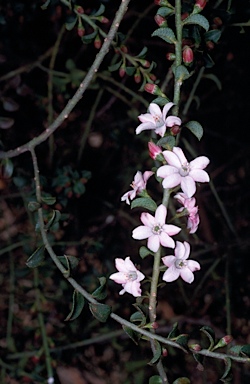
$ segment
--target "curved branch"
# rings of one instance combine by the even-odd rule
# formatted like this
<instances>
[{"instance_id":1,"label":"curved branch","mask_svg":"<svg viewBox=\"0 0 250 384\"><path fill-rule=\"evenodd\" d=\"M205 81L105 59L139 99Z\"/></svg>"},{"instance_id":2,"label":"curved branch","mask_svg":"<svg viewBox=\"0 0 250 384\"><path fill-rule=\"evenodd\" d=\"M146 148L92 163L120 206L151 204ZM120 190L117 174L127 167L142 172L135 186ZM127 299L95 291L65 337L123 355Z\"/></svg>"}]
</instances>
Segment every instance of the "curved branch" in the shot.
<instances>
[{"instance_id":1,"label":"curved branch","mask_svg":"<svg viewBox=\"0 0 250 384\"><path fill-rule=\"evenodd\" d=\"M63 110L56 119L42 134L23 145L12 150L6 151L0 151L0 158L10 158L18 156L22 153L26 152L45 141L68 117L70 113L82 97L99 68L99 67L108 51L118 29L121 21L123 17L127 10L128 5L131 0L122 0L106 38L105 39L103 44L87 74L74 95L68 102Z\"/></svg>"}]
</instances>

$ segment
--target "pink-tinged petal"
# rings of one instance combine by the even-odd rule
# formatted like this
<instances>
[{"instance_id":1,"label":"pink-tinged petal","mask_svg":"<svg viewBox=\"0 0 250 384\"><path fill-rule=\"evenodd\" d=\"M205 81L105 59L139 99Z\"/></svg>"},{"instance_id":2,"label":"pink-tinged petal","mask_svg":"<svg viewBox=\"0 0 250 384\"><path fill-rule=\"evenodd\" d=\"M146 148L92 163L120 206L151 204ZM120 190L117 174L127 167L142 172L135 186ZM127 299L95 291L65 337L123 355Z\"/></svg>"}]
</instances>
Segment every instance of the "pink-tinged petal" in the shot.
<instances>
[{"instance_id":1,"label":"pink-tinged petal","mask_svg":"<svg viewBox=\"0 0 250 384\"><path fill-rule=\"evenodd\" d=\"M130 259L130 257L126 257L124 263L127 273L129 271L136 271L137 273L137 270L133 263Z\"/></svg>"},{"instance_id":2,"label":"pink-tinged petal","mask_svg":"<svg viewBox=\"0 0 250 384\"><path fill-rule=\"evenodd\" d=\"M200 156L190 162L190 167L191 171L193 169L203 169L207 167L207 166L210 162L210 161L207 157L203 156Z\"/></svg>"},{"instance_id":3,"label":"pink-tinged petal","mask_svg":"<svg viewBox=\"0 0 250 384\"><path fill-rule=\"evenodd\" d=\"M135 297L139 297L141 296L141 292L140 283L139 283L135 281L133 282L132 283L131 290L131 294Z\"/></svg>"},{"instance_id":4,"label":"pink-tinged petal","mask_svg":"<svg viewBox=\"0 0 250 384\"><path fill-rule=\"evenodd\" d=\"M152 229L146 226L140 226L136 228L135 228L132 233L132 236L134 239L141 240L145 239L151 236L152 234Z\"/></svg>"},{"instance_id":5,"label":"pink-tinged petal","mask_svg":"<svg viewBox=\"0 0 250 384\"><path fill-rule=\"evenodd\" d=\"M160 246L160 240L158 235L153 235L148 238L147 247L153 252L157 252Z\"/></svg>"},{"instance_id":6,"label":"pink-tinged petal","mask_svg":"<svg viewBox=\"0 0 250 384\"><path fill-rule=\"evenodd\" d=\"M170 267L175 262L176 258L177 257L173 256L169 255L171 256L164 256L162 259L163 262L165 266Z\"/></svg>"},{"instance_id":7,"label":"pink-tinged petal","mask_svg":"<svg viewBox=\"0 0 250 384\"><path fill-rule=\"evenodd\" d=\"M174 197L177 201L183 205L184 205L185 201L185 196L187 196L183 193L179 193L174 196Z\"/></svg>"},{"instance_id":8,"label":"pink-tinged petal","mask_svg":"<svg viewBox=\"0 0 250 384\"><path fill-rule=\"evenodd\" d=\"M126 193L121 197L121 201L126 201L127 204L130 205L130 201L129 198L131 194L132 191L130 191Z\"/></svg>"},{"instance_id":9,"label":"pink-tinged petal","mask_svg":"<svg viewBox=\"0 0 250 384\"><path fill-rule=\"evenodd\" d=\"M150 177L155 173L151 171L145 171L143 175L143 178L145 185L146 183Z\"/></svg>"},{"instance_id":10,"label":"pink-tinged petal","mask_svg":"<svg viewBox=\"0 0 250 384\"><path fill-rule=\"evenodd\" d=\"M165 123L167 127L174 127L172 126L176 125L180 126L182 123L181 119L175 116L170 116L166 119Z\"/></svg>"},{"instance_id":11,"label":"pink-tinged petal","mask_svg":"<svg viewBox=\"0 0 250 384\"><path fill-rule=\"evenodd\" d=\"M173 149L173 153L177 156L181 164L186 164L187 162L187 160L181 148L177 147L174 147Z\"/></svg>"},{"instance_id":12,"label":"pink-tinged petal","mask_svg":"<svg viewBox=\"0 0 250 384\"><path fill-rule=\"evenodd\" d=\"M166 207L162 204L156 209L155 214L155 223L157 224L161 224L161 225L165 224L166 219L167 211Z\"/></svg>"},{"instance_id":13,"label":"pink-tinged petal","mask_svg":"<svg viewBox=\"0 0 250 384\"><path fill-rule=\"evenodd\" d=\"M126 291L127 290L123 289L119 292L119 295L123 295Z\"/></svg>"},{"instance_id":14,"label":"pink-tinged petal","mask_svg":"<svg viewBox=\"0 0 250 384\"><path fill-rule=\"evenodd\" d=\"M175 246L175 242L174 241L167 233L163 232L160 235L160 244L165 247L172 248L176 247Z\"/></svg>"},{"instance_id":15,"label":"pink-tinged petal","mask_svg":"<svg viewBox=\"0 0 250 384\"><path fill-rule=\"evenodd\" d=\"M145 113L147 114L142 114L138 116L138 119L143 123L144 123L148 122L153 124L153 125L155 124L155 120L151 114L149 113Z\"/></svg>"},{"instance_id":16,"label":"pink-tinged petal","mask_svg":"<svg viewBox=\"0 0 250 384\"><path fill-rule=\"evenodd\" d=\"M155 133L161 135L159 136L163 137L166 131L166 127L167 126L163 125L159 127L158 126L155 130Z\"/></svg>"},{"instance_id":17,"label":"pink-tinged petal","mask_svg":"<svg viewBox=\"0 0 250 384\"><path fill-rule=\"evenodd\" d=\"M200 270L200 265L197 261L193 260L188 260L187 263L187 267L193 272L199 270Z\"/></svg>"},{"instance_id":18,"label":"pink-tinged petal","mask_svg":"<svg viewBox=\"0 0 250 384\"><path fill-rule=\"evenodd\" d=\"M147 122L140 124L136 129L136 134L140 134L143 130L148 130L155 129L155 125L151 124L153 123L148 123Z\"/></svg>"},{"instance_id":19,"label":"pink-tinged petal","mask_svg":"<svg viewBox=\"0 0 250 384\"><path fill-rule=\"evenodd\" d=\"M148 227L152 228L155 224L155 217L148 213L142 212L144 213L142 213L140 218L143 224Z\"/></svg>"},{"instance_id":20,"label":"pink-tinged petal","mask_svg":"<svg viewBox=\"0 0 250 384\"><path fill-rule=\"evenodd\" d=\"M137 171L134 177L134 183L137 185L143 183L143 178L142 173L141 171Z\"/></svg>"},{"instance_id":21,"label":"pink-tinged petal","mask_svg":"<svg viewBox=\"0 0 250 384\"><path fill-rule=\"evenodd\" d=\"M110 276L109 278L119 284L125 284L127 281L127 279L124 273L120 272L116 272L118 273L115 273L111 275Z\"/></svg>"},{"instance_id":22,"label":"pink-tinged petal","mask_svg":"<svg viewBox=\"0 0 250 384\"><path fill-rule=\"evenodd\" d=\"M185 248L183 243L179 241L177 241L176 244L175 250L175 254L176 258L181 259L183 259L183 257L185 253Z\"/></svg>"},{"instance_id":23,"label":"pink-tinged petal","mask_svg":"<svg viewBox=\"0 0 250 384\"><path fill-rule=\"evenodd\" d=\"M163 188L167 189L169 188L173 188L179 185L181 182L183 178L177 173L175 173L171 175L164 178L163 183L162 181Z\"/></svg>"},{"instance_id":24,"label":"pink-tinged petal","mask_svg":"<svg viewBox=\"0 0 250 384\"><path fill-rule=\"evenodd\" d=\"M162 113L163 117L163 119L165 122L166 116L167 114L174 104L175 103L170 102L168 103L164 106Z\"/></svg>"},{"instance_id":25,"label":"pink-tinged petal","mask_svg":"<svg viewBox=\"0 0 250 384\"><path fill-rule=\"evenodd\" d=\"M179 174L178 169L176 167L168 165L164 165L160 167L159 167L157 171L157 176L160 177L164 178L171 175L176 174L176 173Z\"/></svg>"},{"instance_id":26,"label":"pink-tinged petal","mask_svg":"<svg viewBox=\"0 0 250 384\"><path fill-rule=\"evenodd\" d=\"M198 213L197 215L193 216L195 217L190 217L188 218L187 227L189 229L189 233L192 234L196 232L198 228L199 223L200 221Z\"/></svg>"},{"instance_id":27,"label":"pink-tinged petal","mask_svg":"<svg viewBox=\"0 0 250 384\"><path fill-rule=\"evenodd\" d=\"M177 168L178 170L181 166L181 163L179 158L174 152L166 150L167 151L163 151L163 155L168 164L172 166Z\"/></svg>"},{"instance_id":28,"label":"pink-tinged petal","mask_svg":"<svg viewBox=\"0 0 250 384\"><path fill-rule=\"evenodd\" d=\"M164 232L165 232L170 236L172 236L178 234L181 230L182 229L177 226L170 224L165 224L162 228Z\"/></svg>"},{"instance_id":29,"label":"pink-tinged petal","mask_svg":"<svg viewBox=\"0 0 250 384\"><path fill-rule=\"evenodd\" d=\"M175 280L180 276L180 272L181 270L176 268L173 264L172 266L167 269L167 271L165 271L163 276L163 280L167 282L171 282Z\"/></svg>"},{"instance_id":30,"label":"pink-tinged petal","mask_svg":"<svg viewBox=\"0 0 250 384\"><path fill-rule=\"evenodd\" d=\"M195 181L200 182L209 182L210 179L208 173L206 171L198 169L194 169L190 171L189 174Z\"/></svg>"},{"instance_id":31,"label":"pink-tinged petal","mask_svg":"<svg viewBox=\"0 0 250 384\"><path fill-rule=\"evenodd\" d=\"M182 258L185 260L188 259L188 258L190 254L190 244L188 242L184 241L183 246L184 244L184 253Z\"/></svg>"},{"instance_id":32,"label":"pink-tinged petal","mask_svg":"<svg viewBox=\"0 0 250 384\"><path fill-rule=\"evenodd\" d=\"M125 261L124 260L120 258L116 258L115 260L115 264L116 268L119 272L123 272L126 273L127 271L125 264Z\"/></svg>"},{"instance_id":33,"label":"pink-tinged petal","mask_svg":"<svg viewBox=\"0 0 250 384\"><path fill-rule=\"evenodd\" d=\"M137 280L138 282L142 281L145 277L145 275L139 271L137 269Z\"/></svg>"},{"instance_id":34,"label":"pink-tinged petal","mask_svg":"<svg viewBox=\"0 0 250 384\"><path fill-rule=\"evenodd\" d=\"M194 180L191 176L186 176L181 178L181 187L183 191L188 197L192 197L194 194L196 190L196 186Z\"/></svg>"},{"instance_id":35,"label":"pink-tinged petal","mask_svg":"<svg viewBox=\"0 0 250 384\"><path fill-rule=\"evenodd\" d=\"M161 116L162 116L162 113L160 107L155 103L150 103L148 110L149 110L150 114L154 116L154 115Z\"/></svg>"},{"instance_id":36,"label":"pink-tinged petal","mask_svg":"<svg viewBox=\"0 0 250 384\"><path fill-rule=\"evenodd\" d=\"M194 276L192 272L187 268L184 268L180 270L180 275L182 279L186 282L191 284L194 280Z\"/></svg>"}]
</instances>

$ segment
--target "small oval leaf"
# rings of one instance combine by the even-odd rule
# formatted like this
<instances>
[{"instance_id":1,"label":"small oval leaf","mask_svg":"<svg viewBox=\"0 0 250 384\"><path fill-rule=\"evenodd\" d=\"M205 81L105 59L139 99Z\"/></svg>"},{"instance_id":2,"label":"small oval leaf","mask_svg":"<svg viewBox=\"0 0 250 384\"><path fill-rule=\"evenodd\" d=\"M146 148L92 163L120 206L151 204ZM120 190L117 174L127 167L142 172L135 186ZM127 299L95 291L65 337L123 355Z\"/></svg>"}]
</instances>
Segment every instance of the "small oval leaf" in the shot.
<instances>
[{"instance_id":1,"label":"small oval leaf","mask_svg":"<svg viewBox=\"0 0 250 384\"><path fill-rule=\"evenodd\" d=\"M106 322L111 312L111 307L105 304L95 303L97 304L92 303L89 303L89 307L91 312L95 318L101 322Z\"/></svg>"},{"instance_id":2,"label":"small oval leaf","mask_svg":"<svg viewBox=\"0 0 250 384\"><path fill-rule=\"evenodd\" d=\"M138 199L134 199L131 204L131 209L133 208L140 207L145 208L153 212L157 209L157 206L153 199L149 198L136 198Z\"/></svg>"},{"instance_id":3,"label":"small oval leaf","mask_svg":"<svg viewBox=\"0 0 250 384\"><path fill-rule=\"evenodd\" d=\"M190 24L195 24L201 26L203 28L207 31L208 31L209 27L209 23L207 19L203 16L199 14L195 14L191 15L183 20L183 25Z\"/></svg>"},{"instance_id":4,"label":"small oval leaf","mask_svg":"<svg viewBox=\"0 0 250 384\"><path fill-rule=\"evenodd\" d=\"M173 44L174 44L178 41L177 40L174 33L172 29L166 27L162 27L154 31L151 36L155 36L159 37L168 43Z\"/></svg>"},{"instance_id":5,"label":"small oval leaf","mask_svg":"<svg viewBox=\"0 0 250 384\"><path fill-rule=\"evenodd\" d=\"M35 251L28 259L26 263L26 265L30 268L35 268L42 264L42 263L44 260L44 254L45 246L43 245L39 247L38 247Z\"/></svg>"},{"instance_id":6,"label":"small oval leaf","mask_svg":"<svg viewBox=\"0 0 250 384\"><path fill-rule=\"evenodd\" d=\"M65 321L72 321L76 319L81 313L84 307L85 301L85 300L82 294L75 290L74 289L73 296L73 301L71 310L69 314L65 319Z\"/></svg>"},{"instance_id":7,"label":"small oval leaf","mask_svg":"<svg viewBox=\"0 0 250 384\"><path fill-rule=\"evenodd\" d=\"M154 365L158 363L161 357L162 353L162 349L160 343L156 340L154 340L155 349L153 358L151 360L148 364L150 365Z\"/></svg>"},{"instance_id":8,"label":"small oval leaf","mask_svg":"<svg viewBox=\"0 0 250 384\"><path fill-rule=\"evenodd\" d=\"M203 129L200 123L196 121L189 121L189 122L185 124L185 127L189 129L197 138L198 140L202 140L201 139L203 135Z\"/></svg>"}]
</instances>

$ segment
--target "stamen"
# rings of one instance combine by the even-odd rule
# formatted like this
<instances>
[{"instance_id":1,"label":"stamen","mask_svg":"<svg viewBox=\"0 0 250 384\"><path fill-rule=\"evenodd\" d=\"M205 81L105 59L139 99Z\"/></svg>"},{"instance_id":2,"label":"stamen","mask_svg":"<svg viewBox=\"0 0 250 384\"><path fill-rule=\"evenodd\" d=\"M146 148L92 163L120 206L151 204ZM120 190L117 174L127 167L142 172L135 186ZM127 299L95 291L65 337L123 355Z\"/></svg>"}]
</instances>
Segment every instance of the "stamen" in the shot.
<instances>
[{"instance_id":1,"label":"stamen","mask_svg":"<svg viewBox=\"0 0 250 384\"><path fill-rule=\"evenodd\" d=\"M187 262L185 260L181 259L177 259L175 262L175 264L176 268L181 269L182 269L182 268L187 266Z\"/></svg>"}]
</instances>

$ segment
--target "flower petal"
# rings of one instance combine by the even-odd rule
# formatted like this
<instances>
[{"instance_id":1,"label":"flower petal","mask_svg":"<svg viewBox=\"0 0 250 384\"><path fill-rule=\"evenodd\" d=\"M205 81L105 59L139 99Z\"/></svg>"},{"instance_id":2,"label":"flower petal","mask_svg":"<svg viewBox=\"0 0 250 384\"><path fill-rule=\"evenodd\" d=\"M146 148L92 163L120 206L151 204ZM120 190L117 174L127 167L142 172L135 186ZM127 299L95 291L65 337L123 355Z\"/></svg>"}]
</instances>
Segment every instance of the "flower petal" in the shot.
<instances>
[{"instance_id":1,"label":"flower petal","mask_svg":"<svg viewBox=\"0 0 250 384\"><path fill-rule=\"evenodd\" d=\"M179 157L174 152L166 150L162 152L164 157L169 165L173 166L179 169L181 167L181 163Z\"/></svg>"},{"instance_id":2,"label":"flower petal","mask_svg":"<svg viewBox=\"0 0 250 384\"><path fill-rule=\"evenodd\" d=\"M182 279L188 283L192 283L194 280L194 276L192 272L189 268L184 268L180 270L180 275Z\"/></svg>"},{"instance_id":3,"label":"flower petal","mask_svg":"<svg viewBox=\"0 0 250 384\"><path fill-rule=\"evenodd\" d=\"M148 227L152 228L155 224L155 217L148 213L144 212L142 213L140 218L143 224Z\"/></svg>"},{"instance_id":4,"label":"flower petal","mask_svg":"<svg viewBox=\"0 0 250 384\"><path fill-rule=\"evenodd\" d=\"M188 197L192 197L194 194L196 190L196 186L194 180L191 176L186 176L181 178L181 187L183 191Z\"/></svg>"},{"instance_id":5,"label":"flower petal","mask_svg":"<svg viewBox=\"0 0 250 384\"><path fill-rule=\"evenodd\" d=\"M189 174L195 181L200 182L209 182L210 179L208 173L206 171L198 169L192 169L189 173Z\"/></svg>"},{"instance_id":6,"label":"flower petal","mask_svg":"<svg viewBox=\"0 0 250 384\"><path fill-rule=\"evenodd\" d=\"M178 175L178 169L176 167L168 165L164 165L160 167L159 167L157 171L157 176L164 178L171 175L177 173Z\"/></svg>"},{"instance_id":7,"label":"flower petal","mask_svg":"<svg viewBox=\"0 0 250 384\"><path fill-rule=\"evenodd\" d=\"M200 156L190 162L190 168L193 169L203 169L207 167L207 166L210 162L210 160L205 156Z\"/></svg>"},{"instance_id":8,"label":"flower petal","mask_svg":"<svg viewBox=\"0 0 250 384\"><path fill-rule=\"evenodd\" d=\"M157 252L160 246L160 240L158 235L152 235L148 238L147 247L153 252Z\"/></svg>"},{"instance_id":9,"label":"flower petal","mask_svg":"<svg viewBox=\"0 0 250 384\"><path fill-rule=\"evenodd\" d=\"M187 263L187 267L193 272L197 270L200 270L200 265L197 261L193 260L188 260Z\"/></svg>"},{"instance_id":10,"label":"flower petal","mask_svg":"<svg viewBox=\"0 0 250 384\"><path fill-rule=\"evenodd\" d=\"M170 236L172 236L180 232L181 230L182 229L177 226L170 224L166 224L162 227L164 231L165 232Z\"/></svg>"},{"instance_id":11,"label":"flower petal","mask_svg":"<svg viewBox=\"0 0 250 384\"><path fill-rule=\"evenodd\" d=\"M185 258L184 257L185 252L185 248L183 243L179 241L176 242L175 253L174 251L176 258L181 259Z\"/></svg>"},{"instance_id":12,"label":"flower petal","mask_svg":"<svg viewBox=\"0 0 250 384\"><path fill-rule=\"evenodd\" d=\"M138 119L143 123L144 123L148 122L153 124L154 126L155 122L155 120L152 115L153 114L147 113L146 114L142 114L138 116Z\"/></svg>"},{"instance_id":13,"label":"flower petal","mask_svg":"<svg viewBox=\"0 0 250 384\"><path fill-rule=\"evenodd\" d=\"M137 270L133 263L130 259L130 257L126 257L124 263L127 272L132 271L136 271L137 273Z\"/></svg>"},{"instance_id":14,"label":"flower petal","mask_svg":"<svg viewBox=\"0 0 250 384\"><path fill-rule=\"evenodd\" d=\"M136 134L140 134L143 130L148 130L155 129L155 125L154 124L149 122L147 122L140 124L136 129Z\"/></svg>"},{"instance_id":15,"label":"flower petal","mask_svg":"<svg viewBox=\"0 0 250 384\"><path fill-rule=\"evenodd\" d=\"M181 164L185 164L188 163L186 158L181 148L177 147L174 147L173 149L173 153L177 156Z\"/></svg>"},{"instance_id":16,"label":"flower petal","mask_svg":"<svg viewBox=\"0 0 250 384\"><path fill-rule=\"evenodd\" d=\"M171 282L177 279L180 275L180 270L178 269L173 265L170 267L165 271L163 276L163 280L167 282Z\"/></svg>"},{"instance_id":17,"label":"flower petal","mask_svg":"<svg viewBox=\"0 0 250 384\"><path fill-rule=\"evenodd\" d=\"M174 241L167 233L163 232L160 235L160 242L162 246L166 247L173 248L175 247L175 243Z\"/></svg>"},{"instance_id":18,"label":"flower petal","mask_svg":"<svg viewBox=\"0 0 250 384\"><path fill-rule=\"evenodd\" d=\"M169 102L164 106L162 113L163 119L165 122L166 116L167 114L174 104L175 103Z\"/></svg>"},{"instance_id":19,"label":"flower petal","mask_svg":"<svg viewBox=\"0 0 250 384\"><path fill-rule=\"evenodd\" d=\"M167 211L166 207L162 204L156 209L155 214L155 223L157 224L161 224L161 225L165 224L166 219Z\"/></svg>"},{"instance_id":20,"label":"flower petal","mask_svg":"<svg viewBox=\"0 0 250 384\"><path fill-rule=\"evenodd\" d=\"M115 272L117 273L111 274L109 278L119 284L125 284L127 281L127 279L124 273L120 272Z\"/></svg>"},{"instance_id":21,"label":"flower petal","mask_svg":"<svg viewBox=\"0 0 250 384\"><path fill-rule=\"evenodd\" d=\"M167 127L174 127L172 126L176 125L180 126L182 123L181 119L178 117L174 116L170 116L166 119L165 123Z\"/></svg>"},{"instance_id":22,"label":"flower petal","mask_svg":"<svg viewBox=\"0 0 250 384\"><path fill-rule=\"evenodd\" d=\"M168 256L164 256L162 259L163 262L165 266L170 267L173 263L174 265L174 263L176 259L176 257L172 255Z\"/></svg>"},{"instance_id":23,"label":"flower petal","mask_svg":"<svg viewBox=\"0 0 250 384\"><path fill-rule=\"evenodd\" d=\"M160 116L161 118L162 114L160 107L155 103L150 103L148 110L149 110L150 114L154 116L155 115Z\"/></svg>"},{"instance_id":24,"label":"flower petal","mask_svg":"<svg viewBox=\"0 0 250 384\"><path fill-rule=\"evenodd\" d=\"M166 124L162 125L159 127L155 128L155 133L159 134L162 138L163 137L166 131L166 126L164 125Z\"/></svg>"},{"instance_id":25,"label":"flower petal","mask_svg":"<svg viewBox=\"0 0 250 384\"><path fill-rule=\"evenodd\" d=\"M152 229L146 226L140 226L136 228L132 231L132 237L135 239L140 240L145 239L151 236L152 234Z\"/></svg>"},{"instance_id":26,"label":"flower petal","mask_svg":"<svg viewBox=\"0 0 250 384\"><path fill-rule=\"evenodd\" d=\"M163 187L164 188L168 189L169 188L173 188L179 185L180 184L182 179L184 179L178 174L180 173L175 173L171 175L170 175L165 178L164 179L162 183Z\"/></svg>"}]
</instances>

